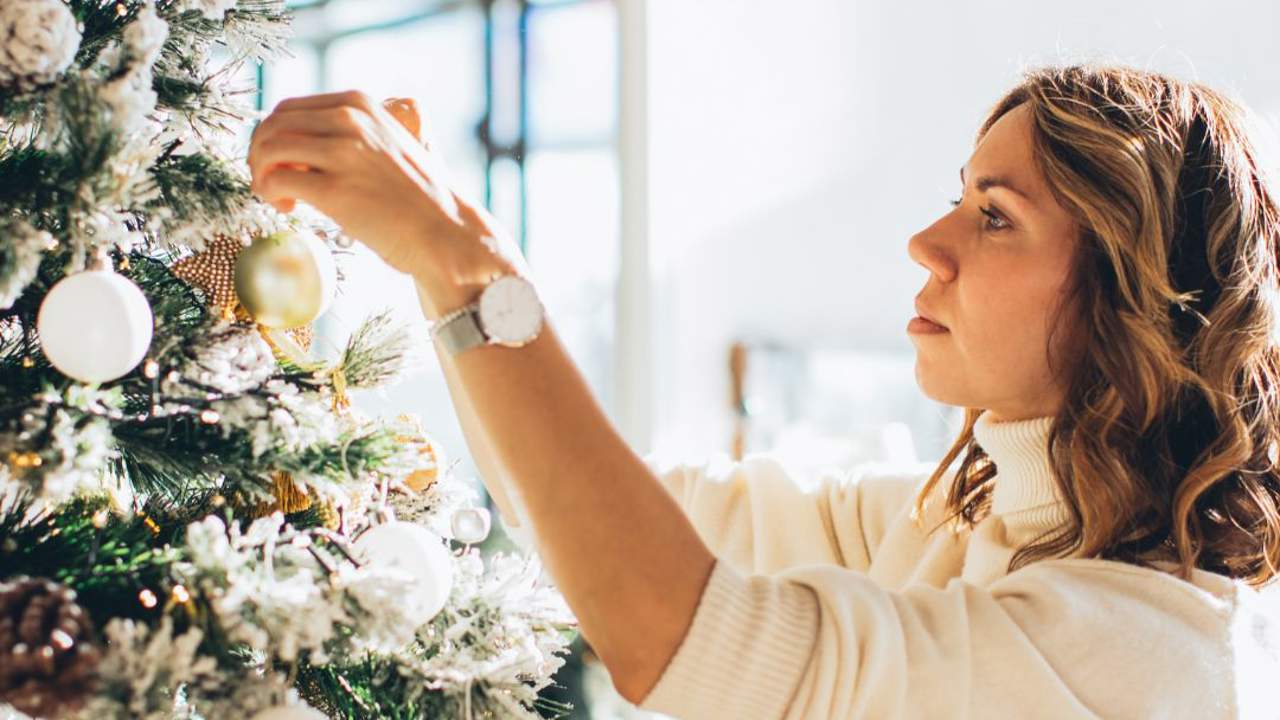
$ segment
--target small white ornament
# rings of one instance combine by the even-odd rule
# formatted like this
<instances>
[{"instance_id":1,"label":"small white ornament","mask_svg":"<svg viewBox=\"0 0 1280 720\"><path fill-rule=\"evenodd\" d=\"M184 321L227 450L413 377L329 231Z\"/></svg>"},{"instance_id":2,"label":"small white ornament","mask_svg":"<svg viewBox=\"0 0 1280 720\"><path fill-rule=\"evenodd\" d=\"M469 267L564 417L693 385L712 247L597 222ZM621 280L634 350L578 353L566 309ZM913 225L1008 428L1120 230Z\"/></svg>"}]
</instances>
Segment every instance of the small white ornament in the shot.
<instances>
[{"instance_id":1,"label":"small white ornament","mask_svg":"<svg viewBox=\"0 0 1280 720\"><path fill-rule=\"evenodd\" d=\"M0 3L0 34L4 39L0 44L0 86L13 86L27 91L52 82L72 64L82 38L75 16L63 0L7 0Z\"/></svg>"},{"instance_id":2,"label":"small white ornament","mask_svg":"<svg viewBox=\"0 0 1280 720\"><path fill-rule=\"evenodd\" d=\"M483 541L489 535L491 528L491 516L488 510L482 507L470 507L457 510L451 515L451 527L453 539L464 544L475 544Z\"/></svg>"},{"instance_id":3,"label":"small white ornament","mask_svg":"<svg viewBox=\"0 0 1280 720\"><path fill-rule=\"evenodd\" d=\"M416 620L417 625L425 624L443 609L449 597L453 582L453 559L442 538L421 525L394 520L373 527L359 536L353 546L371 565L394 568L407 572L415 579L412 596L404 598L406 615Z\"/></svg>"},{"instance_id":4,"label":"small white ornament","mask_svg":"<svg viewBox=\"0 0 1280 720\"><path fill-rule=\"evenodd\" d=\"M37 319L37 328L43 352L52 365L67 376L86 383L106 382L121 377L136 367L146 354L152 338L154 320L150 306L140 289L132 282L109 268L89 270L65 277L51 288L42 302Z\"/></svg>"},{"instance_id":5,"label":"small white ornament","mask_svg":"<svg viewBox=\"0 0 1280 720\"><path fill-rule=\"evenodd\" d=\"M337 282L336 264L327 245L311 232L283 231L257 238L238 255L234 273L235 288L240 301L258 323L274 329L290 329L309 324L326 310L335 294Z\"/></svg>"},{"instance_id":6,"label":"small white ornament","mask_svg":"<svg viewBox=\"0 0 1280 720\"><path fill-rule=\"evenodd\" d=\"M326 716L311 707L304 705L280 706L267 709L255 715L252 720L327 720Z\"/></svg>"}]
</instances>

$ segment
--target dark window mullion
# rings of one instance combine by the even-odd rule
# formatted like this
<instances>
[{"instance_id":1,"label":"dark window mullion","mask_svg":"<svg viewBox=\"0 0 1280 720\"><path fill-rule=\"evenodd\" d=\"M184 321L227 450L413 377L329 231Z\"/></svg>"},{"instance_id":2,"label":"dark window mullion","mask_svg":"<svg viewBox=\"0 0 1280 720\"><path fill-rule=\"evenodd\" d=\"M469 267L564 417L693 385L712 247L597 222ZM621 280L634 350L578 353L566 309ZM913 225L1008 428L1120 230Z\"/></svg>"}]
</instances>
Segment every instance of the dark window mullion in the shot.
<instances>
[{"instance_id":1,"label":"dark window mullion","mask_svg":"<svg viewBox=\"0 0 1280 720\"><path fill-rule=\"evenodd\" d=\"M528 209L526 167L529 112L528 107L528 23L530 6L527 0L520 0L520 11L518 25L519 65L518 75L519 133L515 149L515 157L519 170L519 203L520 211L519 244L522 254L527 254Z\"/></svg>"}]
</instances>

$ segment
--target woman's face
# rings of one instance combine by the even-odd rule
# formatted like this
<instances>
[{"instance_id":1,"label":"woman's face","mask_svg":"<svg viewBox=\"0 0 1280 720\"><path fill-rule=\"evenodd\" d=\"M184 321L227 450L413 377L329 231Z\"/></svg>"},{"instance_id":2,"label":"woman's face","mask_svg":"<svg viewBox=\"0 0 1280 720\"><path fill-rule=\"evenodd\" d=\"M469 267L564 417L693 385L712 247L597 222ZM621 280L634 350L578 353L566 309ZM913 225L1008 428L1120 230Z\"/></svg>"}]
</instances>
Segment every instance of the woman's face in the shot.
<instances>
[{"instance_id":1,"label":"woman's face","mask_svg":"<svg viewBox=\"0 0 1280 720\"><path fill-rule=\"evenodd\" d=\"M1055 202L1033 158L1031 113L1020 105L1000 118L980 140L962 172L962 197L958 206L909 239L908 255L930 272L929 278L916 300L918 312L946 328L943 332L919 332L917 320L908 331L917 351L916 378L926 396L944 404L987 409L995 420L1015 420L1054 414L1062 402L1062 389L1051 375L1047 347L1052 312L1065 289L1078 231L1067 211Z\"/></svg>"}]
</instances>

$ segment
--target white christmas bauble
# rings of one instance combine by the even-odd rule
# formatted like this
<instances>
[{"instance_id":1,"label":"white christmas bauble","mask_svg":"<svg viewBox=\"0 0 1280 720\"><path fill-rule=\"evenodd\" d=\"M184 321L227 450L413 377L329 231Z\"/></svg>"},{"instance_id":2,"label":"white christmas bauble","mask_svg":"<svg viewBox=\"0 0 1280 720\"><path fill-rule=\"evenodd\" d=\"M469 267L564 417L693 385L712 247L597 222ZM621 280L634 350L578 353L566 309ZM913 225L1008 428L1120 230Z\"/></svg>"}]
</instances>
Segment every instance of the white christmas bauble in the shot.
<instances>
[{"instance_id":1,"label":"white christmas bauble","mask_svg":"<svg viewBox=\"0 0 1280 720\"><path fill-rule=\"evenodd\" d=\"M67 376L86 383L106 382L125 375L143 359L150 345L154 322L151 309L141 290L132 282L113 270L87 270L65 277L51 288L42 302L37 319L37 328L43 352L52 365Z\"/></svg>"},{"instance_id":2,"label":"white christmas bauble","mask_svg":"<svg viewBox=\"0 0 1280 720\"><path fill-rule=\"evenodd\" d=\"M337 270L332 254L326 244L311 232L282 231L256 238L251 245L238 254L234 275L236 293L240 301L258 323L275 329L291 329L309 324L325 311L335 294L337 282Z\"/></svg>"},{"instance_id":3,"label":"white christmas bauble","mask_svg":"<svg viewBox=\"0 0 1280 720\"><path fill-rule=\"evenodd\" d=\"M327 720L326 716L311 707L304 705L280 706L267 709L253 716L253 720Z\"/></svg>"},{"instance_id":4,"label":"white christmas bauble","mask_svg":"<svg viewBox=\"0 0 1280 720\"><path fill-rule=\"evenodd\" d=\"M488 510L482 507L470 507L457 510L451 515L451 527L453 539L464 544L473 544L482 542L489 535L491 528L491 516Z\"/></svg>"},{"instance_id":5,"label":"white christmas bauble","mask_svg":"<svg viewBox=\"0 0 1280 720\"><path fill-rule=\"evenodd\" d=\"M453 585L453 560L442 538L421 525L402 521L392 521L372 527L357 538L353 546L372 565L397 568L414 576L413 596L404 598L406 613L421 625L433 618L446 604Z\"/></svg>"}]
</instances>

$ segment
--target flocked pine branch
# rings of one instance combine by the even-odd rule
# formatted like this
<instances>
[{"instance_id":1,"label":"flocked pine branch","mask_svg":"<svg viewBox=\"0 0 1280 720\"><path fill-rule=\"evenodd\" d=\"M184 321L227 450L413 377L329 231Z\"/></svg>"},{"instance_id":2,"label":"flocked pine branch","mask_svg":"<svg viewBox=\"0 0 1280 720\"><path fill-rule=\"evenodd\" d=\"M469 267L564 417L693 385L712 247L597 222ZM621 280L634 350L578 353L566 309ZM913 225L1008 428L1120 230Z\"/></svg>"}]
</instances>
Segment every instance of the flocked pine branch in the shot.
<instances>
[{"instance_id":1,"label":"flocked pine branch","mask_svg":"<svg viewBox=\"0 0 1280 720\"><path fill-rule=\"evenodd\" d=\"M108 641L96 691L77 718L238 718L290 702L297 693L332 717L534 717L568 710L539 698L567 644L574 620L553 590L541 583L536 558L495 556L487 569L475 548L455 547L453 590L443 611L420 628L401 618L406 578L354 559L345 543L394 508L409 521L438 527L464 495L440 467L435 482L416 495L388 491L388 479L404 477L424 464L413 422L370 420L354 410L340 411L346 390L389 384L404 366L408 338L383 312L362 324L332 363L299 361L274 351L258 327L209 310L206 297L173 274L169 265L217 234L245 236L298 228L298 217L286 218L250 196L246 167L228 138L257 115L232 80L244 64L287 55L288 19L283 0L66 0L74 22L51 28L52 52L74 52L51 74L6 66L24 48L6 45L0 56L0 389L0 580L22 574L45 576L75 590ZM55 282L83 268L89 252L109 247L118 271L141 288L155 319L147 360L118 379L90 386L65 377L44 359L36 330L39 307ZM289 487L315 501L286 518L262 508Z\"/></svg>"}]
</instances>

